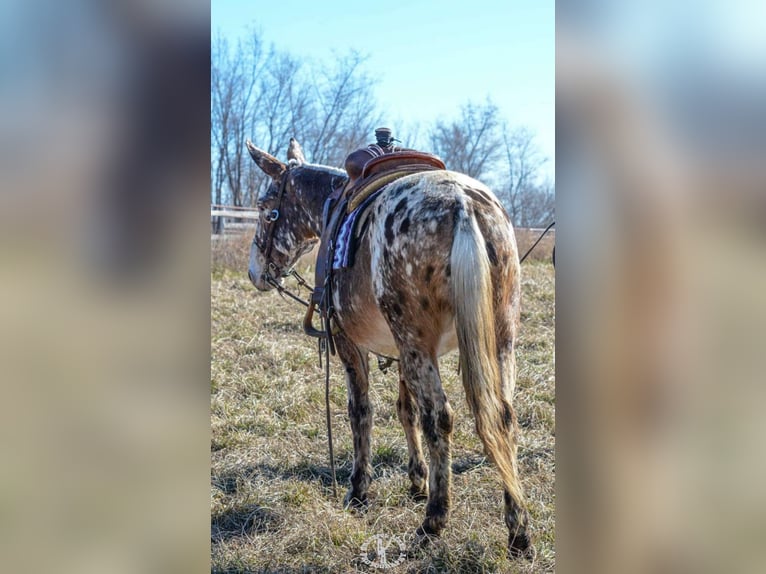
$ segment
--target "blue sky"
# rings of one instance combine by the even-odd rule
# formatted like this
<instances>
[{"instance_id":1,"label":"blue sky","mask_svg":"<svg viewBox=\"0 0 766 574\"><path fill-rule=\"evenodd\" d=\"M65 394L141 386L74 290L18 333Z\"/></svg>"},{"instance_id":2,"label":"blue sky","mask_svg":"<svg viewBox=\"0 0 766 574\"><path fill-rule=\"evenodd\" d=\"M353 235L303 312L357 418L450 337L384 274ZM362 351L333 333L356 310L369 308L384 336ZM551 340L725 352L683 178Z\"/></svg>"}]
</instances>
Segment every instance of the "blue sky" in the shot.
<instances>
[{"instance_id":1,"label":"blue sky","mask_svg":"<svg viewBox=\"0 0 766 574\"><path fill-rule=\"evenodd\" d=\"M416 122L427 124L439 118L449 119L457 116L460 106L470 100L479 103L490 97L511 126L524 125L535 131L538 147L549 160L545 172L553 179L555 140L555 10L553 0L413 0L398 2L384 2L284 0L280 2L260 2L252 0L211 0L211 26L214 35L219 32L232 39L254 27L261 32L266 42L297 57L323 61L353 49L370 56L364 68L379 79L375 94L388 124L399 138L407 143L406 127Z\"/></svg>"}]
</instances>

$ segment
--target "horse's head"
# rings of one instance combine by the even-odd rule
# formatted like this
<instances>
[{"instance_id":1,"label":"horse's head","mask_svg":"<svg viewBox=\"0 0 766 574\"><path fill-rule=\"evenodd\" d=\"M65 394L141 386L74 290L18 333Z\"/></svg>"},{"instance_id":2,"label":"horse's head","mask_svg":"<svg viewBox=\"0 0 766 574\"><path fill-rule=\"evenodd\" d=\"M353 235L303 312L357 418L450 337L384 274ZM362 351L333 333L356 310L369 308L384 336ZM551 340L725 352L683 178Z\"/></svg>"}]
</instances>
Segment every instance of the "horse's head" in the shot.
<instances>
[{"instance_id":1,"label":"horse's head","mask_svg":"<svg viewBox=\"0 0 766 574\"><path fill-rule=\"evenodd\" d=\"M288 163L283 163L268 153L257 148L248 139L246 146L255 163L271 178L270 186L258 197L256 205L261 217L256 221L255 233L250 252L249 277L256 288L263 291L274 288L290 270L300 257L309 251L318 242L321 231L323 202L334 186L347 176L340 170L306 164L302 149L295 139L291 138L287 153Z\"/></svg>"}]
</instances>

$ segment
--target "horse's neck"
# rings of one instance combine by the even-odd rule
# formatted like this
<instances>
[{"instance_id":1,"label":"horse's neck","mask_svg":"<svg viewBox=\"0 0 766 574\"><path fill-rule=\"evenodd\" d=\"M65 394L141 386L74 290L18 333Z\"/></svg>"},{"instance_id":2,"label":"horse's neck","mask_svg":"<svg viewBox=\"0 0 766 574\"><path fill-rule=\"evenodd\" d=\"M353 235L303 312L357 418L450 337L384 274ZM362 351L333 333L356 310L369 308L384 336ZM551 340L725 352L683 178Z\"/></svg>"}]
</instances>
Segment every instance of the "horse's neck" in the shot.
<instances>
[{"instance_id":1,"label":"horse's neck","mask_svg":"<svg viewBox=\"0 0 766 574\"><path fill-rule=\"evenodd\" d=\"M325 194L327 195L314 194L306 204L305 207L306 211L309 216L309 224L313 233L315 233L317 237L321 237L323 228L323 211L325 202L330 193Z\"/></svg>"},{"instance_id":2,"label":"horse's neck","mask_svg":"<svg viewBox=\"0 0 766 574\"><path fill-rule=\"evenodd\" d=\"M337 176L331 175L326 182L319 184L312 185L310 190L303 194L303 206L309 218L309 224L313 232L321 238L322 230L324 205L328 197L332 194L334 190L332 185Z\"/></svg>"}]
</instances>

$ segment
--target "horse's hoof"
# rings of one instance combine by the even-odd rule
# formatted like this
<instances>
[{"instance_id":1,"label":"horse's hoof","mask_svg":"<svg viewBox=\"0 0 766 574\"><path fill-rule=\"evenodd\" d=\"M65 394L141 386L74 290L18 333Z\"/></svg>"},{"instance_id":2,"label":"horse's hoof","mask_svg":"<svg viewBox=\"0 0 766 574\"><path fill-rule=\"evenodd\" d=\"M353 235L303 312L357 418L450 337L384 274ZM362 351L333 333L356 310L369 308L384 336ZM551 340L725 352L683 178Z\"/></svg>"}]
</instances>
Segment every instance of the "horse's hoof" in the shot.
<instances>
[{"instance_id":1,"label":"horse's hoof","mask_svg":"<svg viewBox=\"0 0 766 574\"><path fill-rule=\"evenodd\" d=\"M423 502L427 501L428 497L428 488L421 488L411 484L410 491L410 495L414 501L419 502Z\"/></svg>"},{"instance_id":2,"label":"horse's hoof","mask_svg":"<svg viewBox=\"0 0 766 574\"><path fill-rule=\"evenodd\" d=\"M431 531L422 525L416 529L414 533L412 542L414 546L422 548L427 546L433 542L439 539L439 533Z\"/></svg>"},{"instance_id":3,"label":"horse's hoof","mask_svg":"<svg viewBox=\"0 0 766 574\"><path fill-rule=\"evenodd\" d=\"M523 558L532 562L536 557L536 549L531 543L529 536L525 533L518 533L515 537L511 535L509 538L508 551L510 558L515 559Z\"/></svg>"},{"instance_id":4,"label":"horse's hoof","mask_svg":"<svg viewBox=\"0 0 766 574\"><path fill-rule=\"evenodd\" d=\"M359 497L349 492L344 499L344 509L349 510L353 510L362 512L366 511L369 507L369 501L367 496Z\"/></svg>"}]
</instances>

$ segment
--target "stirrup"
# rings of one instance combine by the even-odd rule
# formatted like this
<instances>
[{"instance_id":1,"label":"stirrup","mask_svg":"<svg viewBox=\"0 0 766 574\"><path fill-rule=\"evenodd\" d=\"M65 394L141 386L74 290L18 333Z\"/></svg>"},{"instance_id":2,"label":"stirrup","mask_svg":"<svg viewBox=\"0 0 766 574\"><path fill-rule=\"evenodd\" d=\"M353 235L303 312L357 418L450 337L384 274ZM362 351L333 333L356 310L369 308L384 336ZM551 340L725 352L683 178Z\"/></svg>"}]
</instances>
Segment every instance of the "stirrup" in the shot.
<instances>
[{"instance_id":1,"label":"stirrup","mask_svg":"<svg viewBox=\"0 0 766 574\"><path fill-rule=\"evenodd\" d=\"M303 329L305 334L311 337L318 338L327 338L327 331L316 329L313 325L313 316L316 309L316 303L312 300L309 305L306 312L303 323Z\"/></svg>"}]
</instances>

